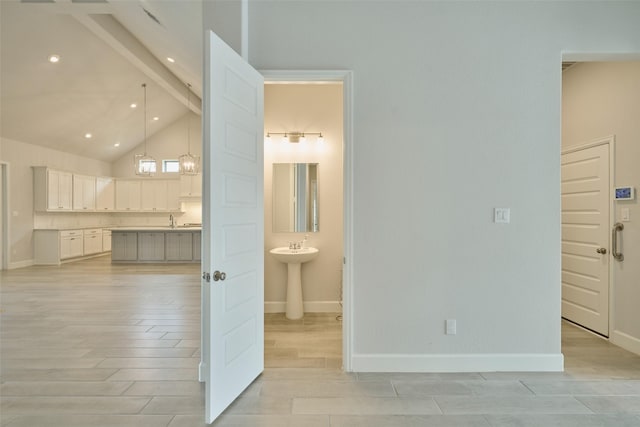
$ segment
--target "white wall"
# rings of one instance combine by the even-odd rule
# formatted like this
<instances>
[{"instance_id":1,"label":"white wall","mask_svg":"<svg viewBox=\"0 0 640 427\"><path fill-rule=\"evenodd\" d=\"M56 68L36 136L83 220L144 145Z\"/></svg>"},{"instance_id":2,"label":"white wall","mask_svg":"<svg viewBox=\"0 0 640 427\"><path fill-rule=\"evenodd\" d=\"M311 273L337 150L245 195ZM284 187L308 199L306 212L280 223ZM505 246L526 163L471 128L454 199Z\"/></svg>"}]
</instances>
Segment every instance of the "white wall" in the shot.
<instances>
[{"instance_id":1,"label":"white wall","mask_svg":"<svg viewBox=\"0 0 640 427\"><path fill-rule=\"evenodd\" d=\"M310 132L322 132L326 142L320 146L316 145L315 136L309 136L306 144L280 143L281 136L273 136L271 143L265 144L265 163L264 170L265 194L265 298L267 311L273 307L284 309L286 298L287 271L285 265L275 260L267 251L275 247L288 246L288 241L301 241L305 234L309 235L308 246L317 247L320 251L319 256L311 262L304 264L302 268L303 297L307 310L322 311L337 311L341 293L343 232L342 127L342 84L289 84L266 84L265 89L265 132L305 131ZM319 215L319 233L273 233L272 198L272 177L273 163L318 163Z\"/></svg>"},{"instance_id":2,"label":"white wall","mask_svg":"<svg viewBox=\"0 0 640 427\"><path fill-rule=\"evenodd\" d=\"M2 138L1 159L9 164L9 177L10 199L9 204L11 213L10 222L10 241L9 246L10 268L30 265L33 261L33 229L35 223L33 205L33 175L32 166L45 166L56 169L84 174L109 176L111 172L111 164L109 163L83 157L60 151ZM37 214L46 221L56 218L75 224L81 225L83 221L92 221L97 219L92 215L98 215L102 218L101 214L90 214L92 219L85 214L73 213Z\"/></svg>"},{"instance_id":3,"label":"white wall","mask_svg":"<svg viewBox=\"0 0 640 427\"><path fill-rule=\"evenodd\" d=\"M640 52L640 2L389 2L263 1L249 2L249 61L256 69L351 69L354 77L353 208L353 299L354 370L560 369L560 156L561 52ZM511 225L492 223L493 207L511 207ZM458 335L444 335L444 319L458 320Z\"/></svg>"},{"instance_id":4,"label":"white wall","mask_svg":"<svg viewBox=\"0 0 640 427\"><path fill-rule=\"evenodd\" d=\"M577 64L563 73L562 110L562 147L578 145L604 136L615 135L615 179L614 186L631 185L640 191L640 102L640 62L596 62ZM640 220L640 205L637 195L634 201L615 202L615 221L621 221L621 207L627 207L630 212L630 222L625 222L621 240L624 259L622 263L611 260L614 273L612 341L640 353L640 311L638 305L640 301Z\"/></svg>"}]
</instances>

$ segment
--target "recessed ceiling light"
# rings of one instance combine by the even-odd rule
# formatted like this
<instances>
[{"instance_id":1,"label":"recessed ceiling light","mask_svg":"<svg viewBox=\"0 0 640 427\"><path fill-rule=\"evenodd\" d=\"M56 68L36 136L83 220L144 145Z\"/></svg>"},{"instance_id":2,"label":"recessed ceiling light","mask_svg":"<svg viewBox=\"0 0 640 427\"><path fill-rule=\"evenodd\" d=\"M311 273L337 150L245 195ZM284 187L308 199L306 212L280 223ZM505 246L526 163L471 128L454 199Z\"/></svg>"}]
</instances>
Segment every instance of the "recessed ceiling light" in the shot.
<instances>
[{"instance_id":1,"label":"recessed ceiling light","mask_svg":"<svg viewBox=\"0 0 640 427\"><path fill-rule=\"evenodd\" d=\"M154 118L153 116L153 121L158 121L159 119L159 117L155 116Z\"/></svg>"},{"instance_id":2,"label":"recessed ceiling light","mask_svg":"<svg viewBox=\"0 0 640 427\"><path fill-rule=\"evenodd\" d=\"M134 109L137 108L137 104L135 103L131 103L130 106L130 108Z\"/></svg>"},{"instance_id":3,"label":"recessed ceiling light","mask_svg":"<svg viewBox=\"0 0 640 427\"><path fill-rule=\"evenodd\" d=\"M167 61L171 63L175 63L175 59L171 57L167 57Z\"/></svg>"},{"instance_id":4,"label":"recessed ceiling light","mask_svg":"<svg viewBox=\"0 0 640 427\"><path fill-rule=\"evenodd\" d=\"M84 137L88 139L92 138L92 134L91 133L87 133L83 136L86 136Z\"/></svg>"},{"instance_id":5,"label":"recessed ceiling light","mask_svg":"<svg viewBox=\"0 0 640 427\"><path fill-rule=\"evenodd\" d=\"M60 56L56 54L53 54L48 57L49 62L54 63L58 63L60 60Z\"/></svg>"},{"instance_id":6,"label":"recessed ceiling light","mask_svg":"<svg viewBox=\"0 0 640 427\"><path fill-rule=\"evenodd\" d=\"M120 145L120 143L118 142L114 144L114 147L119 147Z\"/></svg>"}]
</instances>

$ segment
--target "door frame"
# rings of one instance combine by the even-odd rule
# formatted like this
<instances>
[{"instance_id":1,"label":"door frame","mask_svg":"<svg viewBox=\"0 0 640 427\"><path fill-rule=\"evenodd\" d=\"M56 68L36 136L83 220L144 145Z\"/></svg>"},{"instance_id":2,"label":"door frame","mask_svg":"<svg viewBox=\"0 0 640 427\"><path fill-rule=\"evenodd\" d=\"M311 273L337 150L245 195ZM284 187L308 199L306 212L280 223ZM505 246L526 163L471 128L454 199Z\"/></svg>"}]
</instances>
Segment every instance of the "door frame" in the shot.
<instances>
[{"instance_id":1,"label":"door frame","mask_svg":"<svg viewBox=\"0 0 640 427\"><path fill-rule=\"evenodd\" d=\"M572 153L599 146L607 145L609 153L609 212L608 237L608 246L609 250L606 256L611 257L611 229L615 220L615 203L613 198L615 183L615 135L609 135L609 136L598 138L582 144L571 146L561 150L561 155ZM609 297L608 312L608 336L607 340L611 341L612 332L615 328L614 306L615 284L611 258L609 258L608 269L608 279L609 283L608 290Z\"/></svg>"},{"instance_id":2,"label":"door frame","mask_svg":"<svg viewBox=\"0 0 640 427\"><path fill-rule=\"evenodd\" d=\"M350 373L353 368L352 358L353 352L353 235L353 99L353 72L349 70L257 70L264 76L265 82L295 83L314 82L341 82L343 86L343 235L343 274L342 281L343 323L342 328L343 370Z\"/></svg>"},{"instance_id":3,"label":"door frame","mask_svg":"<svg viewBox=\"0 0 640 427\"><path fill-rule=\"evenodd\" d=\"M0 270L8 270L10 267L10 216L10 210L9 205L10 201L9 188L10 190L9 181L10 176L9 169L9 163L4 161L0 161L1 189L0 188L1 205L0 210L2 208L0 224L0 230L2 233L2 238L0 244L2 247L2 253L0 259Z\"/></svg>"}]
</instances>

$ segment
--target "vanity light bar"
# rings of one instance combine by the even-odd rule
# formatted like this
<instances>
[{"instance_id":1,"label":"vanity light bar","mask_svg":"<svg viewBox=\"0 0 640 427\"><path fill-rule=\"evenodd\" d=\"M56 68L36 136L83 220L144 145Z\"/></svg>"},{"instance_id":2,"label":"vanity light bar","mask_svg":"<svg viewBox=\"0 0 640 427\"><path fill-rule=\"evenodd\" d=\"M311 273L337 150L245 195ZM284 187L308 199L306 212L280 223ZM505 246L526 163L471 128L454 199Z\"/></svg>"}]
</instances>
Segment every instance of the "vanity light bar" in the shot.
<instances>
[{"instance_id":1,"label":"vanity light bar","mask_svg":"<svg viewBox=\"0 0 640 427\"><path fill-rule=\"evenodd\" d=\"M318 135L317 142L323 142L324 138L321 132L305 132L293 131L291 132L267 132L266 138L270 140L271 135L283 135L285 142L296 143L300 142L304 142L306 138L306 135Z\"/></svg>"}]
</instances>

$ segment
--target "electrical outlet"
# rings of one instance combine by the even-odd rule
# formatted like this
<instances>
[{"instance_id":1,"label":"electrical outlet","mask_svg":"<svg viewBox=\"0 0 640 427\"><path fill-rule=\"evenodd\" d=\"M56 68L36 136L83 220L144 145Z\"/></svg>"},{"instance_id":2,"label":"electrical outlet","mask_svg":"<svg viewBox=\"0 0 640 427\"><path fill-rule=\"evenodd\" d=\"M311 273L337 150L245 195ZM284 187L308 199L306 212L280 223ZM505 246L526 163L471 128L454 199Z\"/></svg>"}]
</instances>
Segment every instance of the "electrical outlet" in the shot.
<instances>
[{"instance_id":1,"label":"electrical outlet","mask_svg":"<svg viewBox=\"0 0 640 427\"><path fill-rule=\"evenodd\" d=\"M445 333L448 335L456 335L457 332L456 319L446 319L445 324Z\"/></svg>"}]
</instances>

